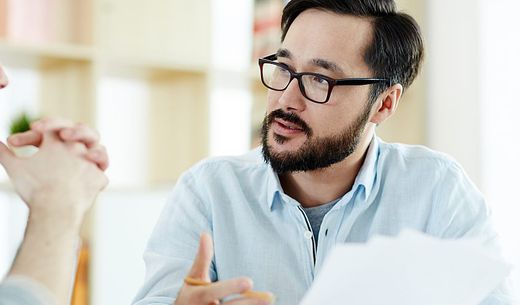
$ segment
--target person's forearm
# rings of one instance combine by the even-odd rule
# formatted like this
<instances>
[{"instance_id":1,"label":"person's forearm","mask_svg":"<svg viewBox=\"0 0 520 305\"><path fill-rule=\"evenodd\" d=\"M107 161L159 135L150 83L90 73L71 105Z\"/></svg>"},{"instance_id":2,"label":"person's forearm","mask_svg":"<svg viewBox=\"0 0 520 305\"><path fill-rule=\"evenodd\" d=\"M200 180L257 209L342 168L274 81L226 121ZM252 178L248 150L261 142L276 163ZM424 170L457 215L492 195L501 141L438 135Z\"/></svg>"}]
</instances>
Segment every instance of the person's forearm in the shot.
<instances>
[{"instance_id":1,"label":"person's forearm","mask_svg":"<svg viewBox=\"0 0 520 305\"><path fill-rule=\"evenodd\" d=\"M77 245L82 216L75 211L59 211L62 213L53 213L50 209L50 202L40 202L44 208L40 210L36 209L31 210L24 240L20 248L12 268L9 275L20 275L32 278L48 288L51 293L55 295L56 299L60 305L68 304L75 266L75 260L77 252Z\"/></svg>"}]
</instances>

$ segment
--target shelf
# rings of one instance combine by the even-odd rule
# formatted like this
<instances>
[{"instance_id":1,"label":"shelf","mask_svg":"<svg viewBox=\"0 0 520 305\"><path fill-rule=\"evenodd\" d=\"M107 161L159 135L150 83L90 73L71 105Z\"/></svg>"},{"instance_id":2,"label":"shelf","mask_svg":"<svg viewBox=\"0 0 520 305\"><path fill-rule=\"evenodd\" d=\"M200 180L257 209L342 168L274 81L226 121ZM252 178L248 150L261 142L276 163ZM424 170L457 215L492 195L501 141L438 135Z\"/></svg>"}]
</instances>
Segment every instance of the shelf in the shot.
<instances>
[{"instance_id":1,"label":"shelf","mask_svg":"<svg viewBox=\"0 0 520 305\"><path fill-rule=\"evenodd\" d=\"M97 54L94 47L90 47L68 44L61 44L39 45L12 42L0 39L0 55L2 62L19 67L27 67L31 68L44 66L58 62L70 62L97 63L101 65L103 70L109 74L116 75L150 75L193 74L200 75L207 74L209 69L207 64L183 62L179 61L142 58L119 57Z\"/></svg>"},{"instance_id":2,"label":"shelf","mask_svg":"<svg viewBox=\"0 0 520 305\"><path fill-rule=\"evenodd\" d=\"M101 64L102 72L109 75L130 76L147 77L152 76L171 75L175 74L184 75L194 74L195 75L205 75L208 71L207 65L169 60L163 60L143 58L118 57L107 55L99 55L96 61Z\"/></svg>"},{"instance_id":3,"label":"shelf","mask_svg":"<svg viewBox=\"0 0 520 305\"><path fill-rule=\"evenodd\" d=\"M94 50L92 47L69 44L52 44L40 45L15 42L8 41L3 39L4 40L0 40L0 55L3 62L23 67L31 67L38 66L45 63L59 61L71 61L88 62L94 60Z\"/></svg>"}]
</instances>

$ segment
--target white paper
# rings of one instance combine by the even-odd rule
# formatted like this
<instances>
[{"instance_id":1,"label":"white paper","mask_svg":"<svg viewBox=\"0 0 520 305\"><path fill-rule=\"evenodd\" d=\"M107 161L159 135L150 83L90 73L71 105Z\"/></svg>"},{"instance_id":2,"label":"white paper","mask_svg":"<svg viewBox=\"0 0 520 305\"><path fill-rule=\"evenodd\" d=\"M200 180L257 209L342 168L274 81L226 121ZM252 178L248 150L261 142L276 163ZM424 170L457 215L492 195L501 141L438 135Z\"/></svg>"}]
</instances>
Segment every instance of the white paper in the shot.
<instances>
[{"instance_id":1,"label":"white paper","mask_svg":"<svg viewBox=\"0 0 520 305\"><path fill-rule=\"evenodd\" d=\"M320 304L337 305L477 305L497 287L505 279L511 268L508 264L490 256L479 242L474 240L440 240L417 232L405 231L396 238L386 237L377 237L365 244L348 244L338 245L327 258L312 286L299 305L316 305Z\"/></svg>"}]
</instances>

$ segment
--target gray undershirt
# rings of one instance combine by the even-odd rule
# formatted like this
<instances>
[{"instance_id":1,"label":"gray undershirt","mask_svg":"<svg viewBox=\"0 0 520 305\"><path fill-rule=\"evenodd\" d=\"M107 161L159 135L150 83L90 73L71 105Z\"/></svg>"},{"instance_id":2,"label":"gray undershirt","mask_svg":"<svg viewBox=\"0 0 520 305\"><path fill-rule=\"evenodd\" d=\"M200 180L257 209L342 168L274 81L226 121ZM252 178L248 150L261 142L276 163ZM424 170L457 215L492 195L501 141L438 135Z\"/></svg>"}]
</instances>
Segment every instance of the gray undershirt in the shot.
<instances>
[{"instance_id":1,"label":"gray undershirt","mask_svg":"<svg viewBox=\"0 0 520 305\"><path fill-rule=\"evenodd\" d=\"M307 208L303 208L311 225L313 233L316 246L318 245L318 238L321 225L324 217L340 199L335 200L325 204L314 207Z\"/></svg>"}]
</instances>

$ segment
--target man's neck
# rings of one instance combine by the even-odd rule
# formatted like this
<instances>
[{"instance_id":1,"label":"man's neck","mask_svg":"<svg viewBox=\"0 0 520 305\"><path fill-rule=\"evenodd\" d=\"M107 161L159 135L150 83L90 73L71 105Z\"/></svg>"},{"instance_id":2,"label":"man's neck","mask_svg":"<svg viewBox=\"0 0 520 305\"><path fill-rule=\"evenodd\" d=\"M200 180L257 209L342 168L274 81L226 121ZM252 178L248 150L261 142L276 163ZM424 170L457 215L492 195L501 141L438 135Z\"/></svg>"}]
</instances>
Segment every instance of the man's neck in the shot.
<instances>
[{"instance_id":1,"label":"man's neck","mask_svg":"<svg viewBox=\"0 0 520 305\"><path fill-rule=\"evenodd\" d=\"M281 184L284 192L300 203L304 207L312 207L321 205L332 201L339 198L351 190L358 173L364 162L373 133L363 136L357 148L352 154L342 161L326 168L312 171L302 172L292 172L283 174L279 176Z\"/></svg>"}]
</instances>

